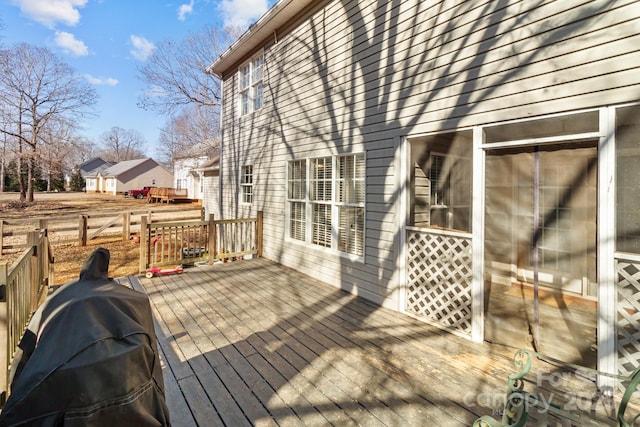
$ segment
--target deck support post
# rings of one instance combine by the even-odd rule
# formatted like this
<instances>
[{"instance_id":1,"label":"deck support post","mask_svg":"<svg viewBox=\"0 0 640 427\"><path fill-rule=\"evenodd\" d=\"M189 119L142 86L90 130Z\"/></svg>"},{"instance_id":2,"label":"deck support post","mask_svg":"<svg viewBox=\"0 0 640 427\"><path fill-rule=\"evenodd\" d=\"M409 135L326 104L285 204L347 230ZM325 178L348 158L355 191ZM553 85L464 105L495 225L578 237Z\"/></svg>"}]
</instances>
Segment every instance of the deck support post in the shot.
<instances>
[{"instance_id":1,"label":"deck support post","mask_svg":"<svg viewBox=\"0 0 640 427\"><path fill-rule=\"evenodd\" d=\"M139 272L141 273L145 272L147 268L148 256L148 242L149 238L148 233L148 216L141 216L140 233L140 248L139 255L140 253L139 264Z\"/></svg>"},{"instance_id":2,"label":"deck support post","mask_svg":"<svg viewBox=\"0 0 640 427\"><path fill-rule=\"evenodd\" d=\"M79 220L79 224L78 231L79 229L78 246L79 246L83 247L87 245L87 216L83 215L80 215Z\"/></svg>"},{"instance_id":3,"label":"deck support post","mask_svg":"<svg viewBox=\"0 0 640 427\"><path fill-rule=\"evenodd\" d=\"M214 214L209 214L208 235L208 250L209 256L208 261L208 265L212 265L215 261L217 254L216 250L217 246L216 237L217 239L217 233L215 221Z\"/></svg>"},{"instance_id":4,"label":"deck support post","mask_svg":"<svg viewBox=\"0 0 640 427\"><path fill-rule=\"evenodd\" d=\"M263 226L263 211L258 211L257 214L256 228L257 252L257 257L262 257L262 246L263 242L262 238Z\"/></svg>"},{"instance_id":5,"label":"deck support post","mask_svg":"<svg viewBox=\"0 0 640 427\"><path fill-rule=\"evenodd\" d=\"M131 228L130 219L131 215L130 212L123 212L122 217L122 241L128 241L130 238L130 232Z\"/></svg>"},{"instance_id":6,"label":"deck support post","mask_svg":"<svg viewBox=\"0 0 640 427\"><path fill-rule=\"evenodd\" d=\"M0 407L3 406L7 397L9 372L8 365L11 356L9 338L9 324L7 316L7 301L6 297L8 276L8 262L0 262L0 286L4 287L4 298L0 302L0 367L6 368L6 370L0 374Z\"/></svg>"}]
</instances>

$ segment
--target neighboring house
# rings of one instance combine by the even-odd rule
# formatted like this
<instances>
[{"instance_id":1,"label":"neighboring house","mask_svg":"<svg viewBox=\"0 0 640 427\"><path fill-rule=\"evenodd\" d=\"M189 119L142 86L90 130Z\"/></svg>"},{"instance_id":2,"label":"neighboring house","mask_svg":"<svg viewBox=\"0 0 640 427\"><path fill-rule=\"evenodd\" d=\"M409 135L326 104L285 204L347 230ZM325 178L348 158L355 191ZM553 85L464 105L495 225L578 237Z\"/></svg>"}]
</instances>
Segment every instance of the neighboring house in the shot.
<instances>
[{"instance_id":1,"label":"neighboring house","mask_svg":"<svg viewBox=\"0 0 640 427\"><path fill-rule=\"evenodd\" d=\"M174 159L173 168L174 182L173 187L179 189L187 189L188 198L194 200L202 200L204 184L203 179L203 174L200 168L201 165L207 163L209 160L209 156L205 155L199 155L197 156L190 156L178 157Z\"/></svg>"},{"instance_id":2,"label":"neighboring house","mask_svg":"<svg viewBox=\"0 0 640 427\"><path fill-rule=\"evenodd\" d=\"M202 177L203 193L203 200L206 200L207 208L207 215L213 214L217 217L221 216L220 202L220 179L219 156L214 156L213 158L199 166L196 170Z\"/></svg>"},{"instance_id":3,"label":"neighboring house","mask_svg":"<svg viewBox=\"0 0 640 427\"><path fill-rule=\"evenodd\" d=\"M560 359L627 374L640 363L640 167L640 2L616 1L434 1L406 0L401 2L280 0L206 70L223 79L222 144L220 166L222 217L247 216L264 211L264 256L387 307L445 327L478 342L483 340L515 347L535 347ZM204 200L209 212L219 208Z\"/></svg>"},{"instance_id":4,"label":"neighboring house","mask_svg":"<svg viewBox=\"0 0 640 427\"><path fill-rule=\"evenodd\" d=\"M93 192L106 193L116 195L132 189L139 189L146 186L167 187L172 187L173 183L173 174L153 159L147 158L119 162L103 170L102 169L89 174L85 177L86 183L86 192Z\"/></svg>"},{"instance_id":5,"label":"neighboring house","mask_svg":"<svg viewBox=\"0 0 640 427\"><path fill-rule=\"evenodd\" d=\"M103 170L115 164L115 162L110 162L105 160L100 157L97 157L86 161L82 163L78 167L81 175L84 179L89 173L100 171L98 170Z\"/></svg>"},{"instance_id":6,"label":"neighboring house","mask_svg":"<svg viewBox=\"0 0 640 427\"><path fill-rule=\"evenodd\" d=\"M109 162L105 160L100 157L96 157L86 161L78 165L79 172L81 177L85 179L86 191L97 192L97 179L92 179L87 182L87 176L97 176L98 173L115 164L114 162ZM65 176L66 187L69 188L70 184L71 176ZM91 185L90 190L87 186ZM76 169L74 169L75 174Z\"/></svg>"}]
</instances>

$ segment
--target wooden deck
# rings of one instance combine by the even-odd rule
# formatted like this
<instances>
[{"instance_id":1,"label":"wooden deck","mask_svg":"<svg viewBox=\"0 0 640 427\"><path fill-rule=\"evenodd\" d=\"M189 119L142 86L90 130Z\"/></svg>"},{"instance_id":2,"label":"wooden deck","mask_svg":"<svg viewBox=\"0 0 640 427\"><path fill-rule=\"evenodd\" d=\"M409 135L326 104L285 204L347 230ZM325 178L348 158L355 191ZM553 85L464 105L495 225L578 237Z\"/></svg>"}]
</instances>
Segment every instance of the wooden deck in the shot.
<instances>
[{"instance_id":1,"label":"wooden deck","mask_svg":"<svg viewBox=\"0 0 640 427\"><path fill-rule=\"evenodd\" d=\"M151 278L130 278L132 286L147 291L154 312L163 365L167 400L174 426L222 426L309 425L416 426L420 425L469 426L479 415L490 414L503 403L507 373L513 373L511 358L514 349L485 344L476 344L398 313L379 307L263 258L184 270L183 274Z\"/></svg>"}]
</instances>

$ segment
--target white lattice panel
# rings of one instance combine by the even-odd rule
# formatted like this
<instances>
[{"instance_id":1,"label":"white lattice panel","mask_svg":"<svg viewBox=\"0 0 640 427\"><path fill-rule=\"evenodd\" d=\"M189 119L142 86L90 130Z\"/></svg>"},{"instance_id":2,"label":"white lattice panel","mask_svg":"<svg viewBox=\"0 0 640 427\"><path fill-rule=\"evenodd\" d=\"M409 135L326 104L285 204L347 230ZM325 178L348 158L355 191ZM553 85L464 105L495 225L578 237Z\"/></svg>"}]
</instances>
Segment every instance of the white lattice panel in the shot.
<instances>
[{"instance_id":1,"label":"white lattice panel","mask_svg":"<svg viewBox=\"0 0 640 427\"><path fill-rule=\"evenodd\" d=\"M640 263L623 260L619 260L616 265L617 273L617 337L618 371L620 375L629 375L636 367L640 366Z\"/></svg>"},{"instance_id":2,"label":"white lattice panel","mask_svg":"<svg viewBox=\"0 0 640 427\"><path fill-rule=\"evenodd\" d=\"M471 238L425 232L409 231L408 236L408 262L407 311L415 315L441 324L464 334L471 335L472 312L471 307L471 283L472 279Z\"/></svg>"}]
</instances>

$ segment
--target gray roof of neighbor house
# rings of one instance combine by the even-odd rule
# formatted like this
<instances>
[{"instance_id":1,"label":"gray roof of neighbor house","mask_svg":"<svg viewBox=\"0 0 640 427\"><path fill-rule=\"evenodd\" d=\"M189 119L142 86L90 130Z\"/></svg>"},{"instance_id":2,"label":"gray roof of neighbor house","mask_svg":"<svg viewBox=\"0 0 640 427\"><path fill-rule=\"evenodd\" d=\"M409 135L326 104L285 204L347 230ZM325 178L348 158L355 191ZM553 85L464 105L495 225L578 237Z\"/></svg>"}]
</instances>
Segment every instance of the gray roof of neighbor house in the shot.
<instances>
[{"instance_id":1,"label":"gray roof of neighbor house","mask_svg":"<svg viewBox=\"0 0 640 427\"><path fill-rule=\"evenodd\" d=\"M84 162L79 165L79 170L82 177L85 178L89 176L97 176L98 172L103 171L116 163L106 161L100 157L95 157Z\"/></svg>"},{"instance_id":2,"label":"gray roof of neighbor house","mask_svg":"<svg viewBox=\"0 0 640 427\"><path fill-rule=\"evenodd\" d=\"M206 68L206 72L221 77L227 70L250 54L254 48L268 38L273 37L277 38L278 34L278 30L308 6L314 3L312 0L279 0L260 18L253 24L224 52L208 67Z\"/></svg>"},{"instance_id":3,"label":"gray roof of neighbor house","mask_svg":"<svg viewBox=\"0 0 640 427\"><path fill-rule=\"evenodd\" d=\"M198 166L197 170L214 170L219 169L219 165L220 159L219 155L217 155L212 158L206 162Z\"/></svg>"},{"instance_id":4,"label":"gray roof of neighbor house","mask_svg":"<svg viewBox=\"0 0 640 427\"><path fill-rule=\"evenodd\" d=\"M150 160L156 162L149 158L139 159L124 161L119 162L105 170L103 176L112 176L116 177L144 163Z\"/></svg>"}]
</instances>

